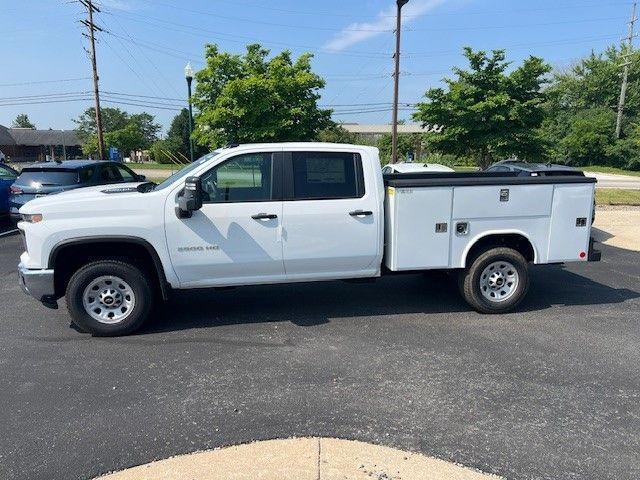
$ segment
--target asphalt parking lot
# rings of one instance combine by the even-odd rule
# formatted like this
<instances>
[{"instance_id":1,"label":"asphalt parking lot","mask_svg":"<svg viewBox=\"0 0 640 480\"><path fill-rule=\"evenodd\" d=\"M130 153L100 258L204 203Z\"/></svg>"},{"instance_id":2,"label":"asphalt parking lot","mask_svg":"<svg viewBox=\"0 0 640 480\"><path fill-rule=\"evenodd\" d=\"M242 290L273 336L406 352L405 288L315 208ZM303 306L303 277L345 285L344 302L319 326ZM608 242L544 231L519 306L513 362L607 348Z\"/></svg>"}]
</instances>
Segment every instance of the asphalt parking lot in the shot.
<instances>
[{"instance_id":1,"label":"asphalt parking lot","mask_svg":"<svg viewBox=\"0 0 640 480\"><path fill-rule=\"evenodd\" d=\"M197 291L178 295L141 334L124 338L96 339L71 329L64 307L56 311L41 306L20 292L15 273L21 242L17 236L0 238L0 360L0 479L65 479L86 478L177 454L254 440L298 436L325 436L360 440L419 452L514 479L640 479L640 253L604 246L602 263L533 268L530 294L518 313L500 316L482 316L469 311L446 276L392 276L371 284L326 283L254 287L225 291Z\"/></svg>"}]
</instances>

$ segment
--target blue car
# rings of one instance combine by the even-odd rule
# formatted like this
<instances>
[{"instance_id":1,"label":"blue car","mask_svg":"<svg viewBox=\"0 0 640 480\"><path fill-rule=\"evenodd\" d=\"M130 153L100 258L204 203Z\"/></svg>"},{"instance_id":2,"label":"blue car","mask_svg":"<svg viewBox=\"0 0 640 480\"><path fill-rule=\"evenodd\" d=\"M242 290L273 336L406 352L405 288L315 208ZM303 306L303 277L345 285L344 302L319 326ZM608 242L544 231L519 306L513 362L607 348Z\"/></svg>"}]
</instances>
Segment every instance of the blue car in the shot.
<instances>
[{"instance_id":1,"label":"blue car","mask_svg":"<svg viewBox=\"0 0 640 480\"><path fill-rule=\"evenodd\" d=\"M62 162L42 162L23 168L18 177L10 188L10 197L9 201L10 215L15 218L19 217L19 209L27 202L32 199L73 189L98 185L146 181L145 176L137 174L127 167L117 162L88 160L69 160Z\"/></svg>"},{"instance_id":2,"label":"blue car","mask_svg":"<svg viewBox=\"0 0 640 480\"><path fill-rule=\"evenodd\" d=\"M3 217L9 214L9 206L10 188L18 176L18 172L7 166L0 164L0 217Z\"/></svg>"}]
</instances>

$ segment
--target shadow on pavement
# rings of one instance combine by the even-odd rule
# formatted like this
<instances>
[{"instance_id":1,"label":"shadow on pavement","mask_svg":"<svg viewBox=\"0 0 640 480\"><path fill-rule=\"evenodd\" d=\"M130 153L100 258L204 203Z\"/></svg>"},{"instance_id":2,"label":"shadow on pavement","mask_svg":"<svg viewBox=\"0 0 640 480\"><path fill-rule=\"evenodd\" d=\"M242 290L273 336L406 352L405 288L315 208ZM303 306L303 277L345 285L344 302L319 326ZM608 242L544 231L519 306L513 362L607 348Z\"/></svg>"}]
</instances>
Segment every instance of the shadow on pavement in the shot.
<instances>
[{"instance_id":1,"label":"shadow on pavement","mask_svg":"<svg viewBox=\"0 0 640 480\"><path fill-rule=\"evenodd\" d=\"M439 314L462 313L476 315L459 295L454 275L433 273L422 275L404 275L384 277L374 283L360 284L333 282L244 287L227 290L198 290L178 292L141 334L252 323L288 321L300 326L311 327L327 323L333 319L402 315L407 314ZM575 306L617 304L640 297L640 283L635 283L638 289L616 288L597 280L611 281L611 274L605 271L612 265L596 264L570 266L581 273L575 273L560 265L531 267L531 285L528 296L518 308L517 312L532 312L545 310L558 305ZM602 247L615 259L620 252L623 256L618 262L629 264L628 255L634 256L631 264L640 265L640 254L612 247Z\"/></svg>"},{"instance_id":2,"label":"shadow on pavement","mask_svg":"<svg viewBox=\"0 0 640 480\"><path fill-rule=\"evenodd\" d=\"M0 217L0 235L2 235L12 231L16 229L16 222L11 220L8 216L3 216L5 217Z\"/></svg>"}]
</instances>

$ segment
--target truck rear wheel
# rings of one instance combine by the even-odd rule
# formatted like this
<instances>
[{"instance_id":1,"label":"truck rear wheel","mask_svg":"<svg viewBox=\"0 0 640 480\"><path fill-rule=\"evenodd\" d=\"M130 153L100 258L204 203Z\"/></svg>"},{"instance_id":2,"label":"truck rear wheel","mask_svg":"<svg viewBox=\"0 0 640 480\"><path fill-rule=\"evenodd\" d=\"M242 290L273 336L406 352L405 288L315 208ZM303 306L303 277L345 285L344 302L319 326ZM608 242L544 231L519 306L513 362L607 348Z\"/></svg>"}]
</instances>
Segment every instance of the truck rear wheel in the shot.
<instances>
[{"instance_id":1,"label":"truck rear wheel","mask_svg":"<svg viewBox=\"0 0 640 480\"><path fill-rule=\"evenodd\" d=\"M74 273L66 288L66 300L68 309L74 324L82 330L97 336L116 336L130 333L139 328L149 316L153 302L153 291L144 273L135 266L116 260L103 260L87 264Z\"/></svg>"},{"instance_id":2,"label":"truck rear wheel","mask_svg":"<svg viewBox=\"0 0 640 480\"><path fill-rule=\"evenodd\" d=\"M524 298L528 290L529 282L527 262L519 252L510 248L498 247L486 251L473 260L472 265L460 273L460 290L466 301L478 312L487 314L504 313L513 310Z\"/></svg>"}]
</instances>

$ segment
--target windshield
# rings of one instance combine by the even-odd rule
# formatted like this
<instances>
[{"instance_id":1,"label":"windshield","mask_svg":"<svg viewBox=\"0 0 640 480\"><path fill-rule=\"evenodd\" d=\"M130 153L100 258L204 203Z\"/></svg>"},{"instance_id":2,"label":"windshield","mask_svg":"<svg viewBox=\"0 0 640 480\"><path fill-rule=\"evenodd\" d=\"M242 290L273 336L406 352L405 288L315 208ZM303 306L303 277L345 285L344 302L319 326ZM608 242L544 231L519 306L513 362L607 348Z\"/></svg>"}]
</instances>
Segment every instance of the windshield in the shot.
<instances>
[{"instance_id":1,"label":"windshield","mask_svg":"<svg viewBox=\"0 0 640 480\"><path fill-rule=\"evenodd\" d=\"M154 191L161 190L167 187L172 184L176 181L189 175L192 171L196 170L199 166L220 154L221 150L215 150L181 169L170 176L165 180L159 184L153 189Z\"/></svg>"},{"instance_id":2,"label":"windshield","mask_svg":"<svg viewBox=\"0 0 640 480\"><path fill-rule=\"evenodd\" d=\"M36 184L42 186L62 186L76 184L79 180L77 171L73 170L51 169L23 169L16 181L17 185L32 186Z\"/></svg>"},{"instance_id":3,"label":"windshield","mask_svg":"<svg viewBox=\"0 0 640 480\"><path fill-rule=\"evenodd\" d=\"M0 165L0 180L11 180L16 178L16 173L10 169L4 166Z\"/></svg>"}]
</instances>

